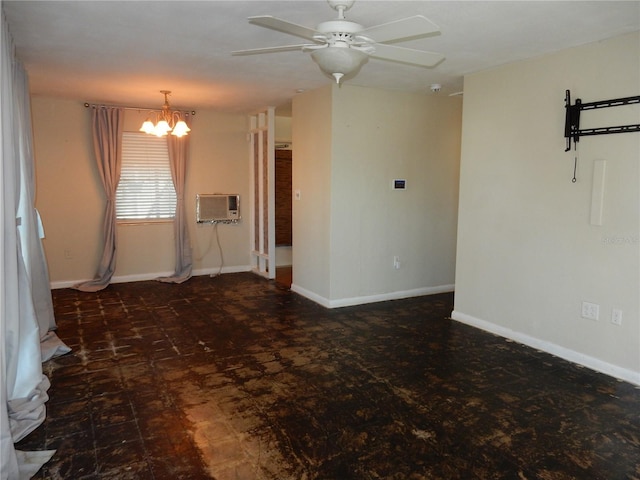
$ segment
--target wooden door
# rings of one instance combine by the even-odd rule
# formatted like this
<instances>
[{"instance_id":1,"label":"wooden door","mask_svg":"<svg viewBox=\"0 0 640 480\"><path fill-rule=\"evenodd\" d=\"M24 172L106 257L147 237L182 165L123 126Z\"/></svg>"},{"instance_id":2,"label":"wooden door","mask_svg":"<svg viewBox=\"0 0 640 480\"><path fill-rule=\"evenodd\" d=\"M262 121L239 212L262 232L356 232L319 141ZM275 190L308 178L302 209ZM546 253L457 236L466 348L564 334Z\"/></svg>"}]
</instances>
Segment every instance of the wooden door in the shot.
<instances>
[{"instance_id":1,"label":"wooden door","mask_svg":"<svg viewBox=\"0 0 640 480\"><path fill-rule=\"evenodd\" d=\"M275 241L276 247L285 246L292 246L292 150L275 150Z\"/></svg>"}]
</instances>

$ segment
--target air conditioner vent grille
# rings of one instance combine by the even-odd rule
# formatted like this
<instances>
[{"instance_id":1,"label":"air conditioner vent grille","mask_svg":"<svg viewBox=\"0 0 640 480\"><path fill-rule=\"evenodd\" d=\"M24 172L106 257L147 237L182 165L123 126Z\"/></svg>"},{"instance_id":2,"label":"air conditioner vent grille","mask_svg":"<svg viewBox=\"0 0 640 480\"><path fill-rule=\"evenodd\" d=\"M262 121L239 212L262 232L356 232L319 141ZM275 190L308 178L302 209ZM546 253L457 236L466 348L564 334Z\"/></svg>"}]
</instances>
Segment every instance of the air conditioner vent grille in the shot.
<instances>
[{"instance_id":1,"label":"air conditioner vent grille","mask_svg":"<svg viewBox=\"0 0 640 480\"><path fill-rule=\"evenodd\" d=\"M237 223L240 219L240 196L236 194L229 195L227 194L198 194L196 198L196 219L197 223Z\"/></svg>"}]
</instances>

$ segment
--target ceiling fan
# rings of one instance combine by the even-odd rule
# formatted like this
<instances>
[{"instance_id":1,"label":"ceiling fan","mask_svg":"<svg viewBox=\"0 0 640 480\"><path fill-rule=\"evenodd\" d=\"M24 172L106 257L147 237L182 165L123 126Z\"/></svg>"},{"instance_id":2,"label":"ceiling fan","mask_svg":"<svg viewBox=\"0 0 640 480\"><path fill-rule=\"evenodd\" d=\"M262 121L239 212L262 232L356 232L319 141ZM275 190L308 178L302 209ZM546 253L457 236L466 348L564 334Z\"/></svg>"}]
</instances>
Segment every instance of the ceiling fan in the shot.
<instances>
[{"instance_id":1,"label":"ceiling fan","mask_svg":"<svg viewBox=\"0 0 640 480\"><path fill-rule=\"evenodd\" d=\"M249 23L299 37L314 42L302 44L234 51L231 55L248 55L300 50L311 53L312 58L324 73L334 78L338 85L343 78L354 77L370 57L378 59L398 62L425 67L433 67L445 58L441 54L401 47L389 44L412 38L438 34L440 28L422 15L418 15L370 27L366 27L345 18L345 14L353 5L356 0L327 0L330 6L339 13L337 19L320 23L315 29L300 25L271 16L259 16L249 17Z\"/></svg>"}]
</instances>

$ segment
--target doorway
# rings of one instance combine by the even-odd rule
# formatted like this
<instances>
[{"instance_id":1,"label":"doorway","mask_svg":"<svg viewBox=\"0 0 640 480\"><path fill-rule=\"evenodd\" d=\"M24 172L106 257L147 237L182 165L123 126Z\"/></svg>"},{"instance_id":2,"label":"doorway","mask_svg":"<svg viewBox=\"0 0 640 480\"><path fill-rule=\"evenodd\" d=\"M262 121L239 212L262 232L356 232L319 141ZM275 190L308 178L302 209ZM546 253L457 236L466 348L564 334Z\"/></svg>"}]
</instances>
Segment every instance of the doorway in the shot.
<instances>
[{"instance_id":1,"label":"doorway","mask_svg":"<svg viewBox=\"0 0 640 480\"><path fill-rule=\"evenodd\" d=\"M293 246L292 237L292 150L276 149L275 152L275 233L276 255L276 281L290 289L292 281L292 250Z\"/></svg>"}]
</instances>

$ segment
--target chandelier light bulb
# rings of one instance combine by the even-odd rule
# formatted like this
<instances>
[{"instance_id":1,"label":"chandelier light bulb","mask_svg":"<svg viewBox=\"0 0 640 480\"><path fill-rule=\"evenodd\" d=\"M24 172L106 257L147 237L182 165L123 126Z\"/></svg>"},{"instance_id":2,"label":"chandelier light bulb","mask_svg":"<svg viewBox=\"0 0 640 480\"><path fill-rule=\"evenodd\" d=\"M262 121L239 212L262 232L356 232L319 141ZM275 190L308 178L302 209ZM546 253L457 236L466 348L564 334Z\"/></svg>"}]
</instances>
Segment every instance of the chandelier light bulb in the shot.
<instances>
[{"instance_id":1,"label":"chandelier light bulb","mask_svg":"<svg viewBox=\"0 0 640 480\"><path fill-rule=\"evenodd\" d=\"M172 130L169 124L166 120L162 119L157 124L155 128L155 134L158 136L162 136L167 135L168 132Z\"/></svg>"},{"instance_id":2,"label":"chandelier light bulb","mask_svg":"<svg viewBox=\"0 0 640 480\"><path fill-rule=\"evenodd\" d=\"M155 132L155 127L152 121L148 118L147 118L140 129L140 131L149 134L154 134Z\"/></svg>"},{"instance_id":3,"label":"chandelier light bulb","mask_svg":"<svg viewBox=\"0 0 640 480\"><path fill-rule=\"evenodd\" d=\"M171 132L173 136L181 137L187 134L191 130L183 120L179 120Z\"/></svg>"}]
</instances>

